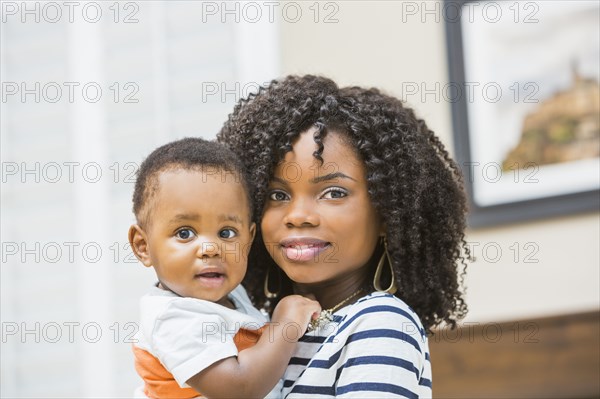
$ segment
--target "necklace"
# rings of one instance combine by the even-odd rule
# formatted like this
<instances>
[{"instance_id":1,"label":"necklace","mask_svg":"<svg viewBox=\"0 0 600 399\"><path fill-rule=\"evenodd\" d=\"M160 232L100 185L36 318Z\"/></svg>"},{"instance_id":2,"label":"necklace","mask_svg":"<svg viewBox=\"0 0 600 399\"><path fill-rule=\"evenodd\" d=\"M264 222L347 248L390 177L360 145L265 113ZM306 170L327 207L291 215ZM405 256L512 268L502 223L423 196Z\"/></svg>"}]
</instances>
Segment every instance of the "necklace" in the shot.
<instances>
[{"instance_id":1,"label":"necklace","mask_svg":"<svg viewBox=\"0 0 600 399\"><path fill-rule=\"evenodd\" d=\"M313 331L325 325L333 320L333 313L363 291L362 287L361 289L360 289L331 308L322 310L317 318L311 320L308 326L307 332Z\"/></svg>"}]
</instances>

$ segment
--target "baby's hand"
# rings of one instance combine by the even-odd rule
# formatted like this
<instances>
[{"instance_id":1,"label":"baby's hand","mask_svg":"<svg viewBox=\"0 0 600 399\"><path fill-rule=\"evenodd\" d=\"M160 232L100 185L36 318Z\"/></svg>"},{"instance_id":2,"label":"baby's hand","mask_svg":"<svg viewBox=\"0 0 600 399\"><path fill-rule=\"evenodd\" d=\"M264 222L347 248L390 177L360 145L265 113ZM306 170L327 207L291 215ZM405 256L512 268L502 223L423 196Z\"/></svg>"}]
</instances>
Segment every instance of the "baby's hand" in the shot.
<instances>
[{"instance_id":1,"label":"baby's hand","mask_svg":"<svg viewBox=\"0 0 600 399\"><path fill-rule=\"evenodd\" d=\"M298 295L290 295L281 299L274 310L271 322L283 324L286 323L294 323L300 326L301 330L301 336L305 333L309 323L312 319L318 317L321 310L321 306L317 301Z\"/></svg>"}]
</instances>

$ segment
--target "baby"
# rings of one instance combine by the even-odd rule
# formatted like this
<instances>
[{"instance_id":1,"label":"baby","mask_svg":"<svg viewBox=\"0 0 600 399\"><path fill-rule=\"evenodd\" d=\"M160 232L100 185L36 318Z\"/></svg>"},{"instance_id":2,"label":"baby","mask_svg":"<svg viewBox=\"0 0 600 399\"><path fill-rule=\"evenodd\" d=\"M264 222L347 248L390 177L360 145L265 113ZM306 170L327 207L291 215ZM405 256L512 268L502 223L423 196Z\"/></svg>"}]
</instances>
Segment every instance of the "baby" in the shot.
<instances>
[{"instance_id":1,"label":"baby","mask_svg":"<svg viewBox=\"0 0 600 399\"><path fill-rule=\"evenodd\" d=\"M199 396L236 398L264 397L277 385L294 351L297 341L305 332L311 320L322 310L316 301L296 295L284 297L274 311L271 323L254 307L241 283L247 268L247 256L257 228L252 218L248 186L241 164L233 153L220 144L196 138L186 138L160 147L150 154L140 166L133 195L134 211L137 222L129 228L129 241L135 255L145 266L154 268L159 281L151 291L141 299L141 320L137 343L134 348L138 373L146 380L145 396L188 398Z\"/></svg>"}]
</instances>

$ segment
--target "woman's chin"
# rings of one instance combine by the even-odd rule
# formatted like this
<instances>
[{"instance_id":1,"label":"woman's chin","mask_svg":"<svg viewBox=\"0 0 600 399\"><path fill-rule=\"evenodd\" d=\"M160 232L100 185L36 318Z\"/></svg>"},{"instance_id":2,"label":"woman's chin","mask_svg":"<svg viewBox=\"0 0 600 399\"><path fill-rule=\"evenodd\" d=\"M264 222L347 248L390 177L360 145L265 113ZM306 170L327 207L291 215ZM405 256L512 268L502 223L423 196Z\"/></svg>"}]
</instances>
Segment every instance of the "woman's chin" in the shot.
<instances>
[{"instance_id":1,"label":"woman's chin","mask_svg":"<svg viewBox=\"0 0 600 399\"><path fill-rule=\"evenodd\" d=\"M296 265L287 265L282 268L285 273L293 282L301 284L310 284L319 283L327 280L328 276L320 273L314 271L319 270L318 266L316 267L307 267L303 268Z\"/></svg>"}]
</instances>

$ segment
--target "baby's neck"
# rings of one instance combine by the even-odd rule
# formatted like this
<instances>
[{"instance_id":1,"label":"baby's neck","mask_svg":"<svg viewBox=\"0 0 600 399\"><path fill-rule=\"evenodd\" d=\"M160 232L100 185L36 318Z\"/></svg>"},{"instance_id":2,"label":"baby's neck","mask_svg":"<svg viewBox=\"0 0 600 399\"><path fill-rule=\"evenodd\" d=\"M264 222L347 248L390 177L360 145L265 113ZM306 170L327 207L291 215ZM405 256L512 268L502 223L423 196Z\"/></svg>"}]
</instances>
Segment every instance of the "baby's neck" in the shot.
<instances>
[{"instance_id":1,"label":"baby's neck","mask_svg":"<svg viewBox=\"0 0 600 399\"><path fill-rule=\"evenodd\" d=\"M217 301L210 301L212 302L228 308L233 310L237 309L237 308L231 299L230 300L227 294L226 296ZM165 285L161 282L158 282L157 287L160 289L171 292L181 297L178 293L172 290ZM196 298L199 299L203 299L201 298Z\"/></svg>"},{"instance_id":2,"label":"baby's neck","mask_svg":"<svg viewBox=\"0 0 600 399\"><path fill-rule=\"evenodd\" d=\"M226 296L220 300L215 302L216 303L233 310L237 309L235 305L232 300L230 300L228 296Z\"/></svg>"}]
</instances>

